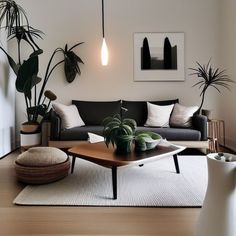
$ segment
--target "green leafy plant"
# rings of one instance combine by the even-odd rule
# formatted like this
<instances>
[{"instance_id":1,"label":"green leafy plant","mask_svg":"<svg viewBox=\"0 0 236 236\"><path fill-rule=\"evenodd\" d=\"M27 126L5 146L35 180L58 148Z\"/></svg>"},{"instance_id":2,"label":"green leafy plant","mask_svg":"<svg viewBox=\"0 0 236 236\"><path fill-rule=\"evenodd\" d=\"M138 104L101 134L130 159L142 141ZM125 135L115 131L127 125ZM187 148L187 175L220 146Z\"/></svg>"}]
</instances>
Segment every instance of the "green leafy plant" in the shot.
<instances>
[{"instance_id":1,"label":"green leafy plant","mask_svg":"<svg viewBox=\"0 0 236 236\"><path fill-rule=\"evenodd\" d=\"M210 59L207 65L202 65L198 62L196 62L197 64L197 68L188 68L194 72L189 75L195 75L201 80L199 81L193 85L193 87L198 86L201 91L200 95L201 99L201 102L198 110L197 113L199 113L204 103L205 97L206 92L209 87L213 87L214 88L220 93L221 93L220 88L221 87L225 88L229 90L229 83L236 83L232 80L228 78L230 77L226 74L226 70L221 70L218 68L213 68L210 64Z\"/></svg>"},{"instance_id":2,"label":"green leafy plant","mask_svg":"<svg viewBox=\"0 0 236 236\"><path fill-rule=\"evenodd\" d=\"M23 8L14 1L10 0L0 0L0 29L6 29L8 40L16 39L17 45L17 51L16 60L11 56L7 52L1 45L0 48L6 55L10 66L16 75L16 80L15 85L17 91L24 94L26 107L27 117L29 123L41 122L47 114L51 101L55 100L56 96L52 91L48 90L45 91L46 85L54 69L61 64L64 63L64 70L66 79L68 82L72 82L76 76L81 74L79 63L83 63L82 59L72 50L84 42L78 43L68 49L67 43L64 49L59 47L55 49L51 56L47 66L43 81L38 75L39 69L39 55L44 52L39 47L34 39L42 39L43 32L30 26L26 13ZM32 51L27 59L22 61L21 50L23 41L26 43L25 46L30 48ZM63 59L53 64L54 58L57 53L62 53ZM38 93L37 86L42 80L42 84ZM48 100L47 104L44 102Z\"/></svg>"},{"instance_id":3,"label":"green leafy plant","mask_svg":"<svg viewBox=\"0 0 236 236\"><path fill-rule=\"evenodd\" d=\"M117 114L113 116L106 117L103 121L103 127L104 125L103 134L106 144L108 147L110 143L114 146L116 146L116 149L117 153L129 153L131 150L131 145L134 139L134 135L137 125L135 120L127 118L123 118L123 114L128 110L122 107L121 110L121 114Z\"/></svg>"}]
</instances>

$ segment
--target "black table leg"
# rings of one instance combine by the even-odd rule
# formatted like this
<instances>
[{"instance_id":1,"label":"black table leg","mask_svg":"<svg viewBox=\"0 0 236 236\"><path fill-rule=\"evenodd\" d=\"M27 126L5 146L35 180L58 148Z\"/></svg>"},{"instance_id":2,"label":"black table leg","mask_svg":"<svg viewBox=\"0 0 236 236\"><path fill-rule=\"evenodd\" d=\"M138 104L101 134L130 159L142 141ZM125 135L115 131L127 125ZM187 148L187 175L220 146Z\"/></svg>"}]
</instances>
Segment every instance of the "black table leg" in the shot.
<instances>
[{"instance_id":1,"label":"black table leg","mask_svg":"<svg viewBox=\"0 0 236 236\"><path fill-rule=\"evenodd\" d=\"M112 178L113 192L113 198L114 200L117 199L117 168L118 167L114 166L112 168Z\"/></svg>"},{"instance_id":2,"label":"black table leg","mask_svg":"<svg viewBox=\"0 0 236 236\"><path fill-rule=\"evenodd\" d=\"M74 168L76 157L74 156L73 155L72 160L71 173L72 174L74 170Z\"/></svg>"},{"instance_id":3,"label":"black table leg","mask_svg":"<svg viewBox=\"0 0 236 236\"><path fill-rule=\"evenodd\" d=\"M180 171L178 161L177 154L174 154L173 157L176 170L176 174L177 172L179 175Z\"/></svg>"}]
</instances>

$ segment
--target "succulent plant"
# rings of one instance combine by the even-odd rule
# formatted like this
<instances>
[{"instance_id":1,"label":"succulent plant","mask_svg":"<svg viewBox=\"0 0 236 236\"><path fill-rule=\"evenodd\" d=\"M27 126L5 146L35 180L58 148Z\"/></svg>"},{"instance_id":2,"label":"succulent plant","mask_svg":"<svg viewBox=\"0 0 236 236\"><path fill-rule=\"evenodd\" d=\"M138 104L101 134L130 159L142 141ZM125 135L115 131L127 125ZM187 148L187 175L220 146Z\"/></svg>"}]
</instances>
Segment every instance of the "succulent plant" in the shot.
<instances>
[{"instance_id":1,"label":"succulent plant","mask_svg":"<svg viewBox=\"0 0 236 236\"><path fill-rule=\"evenodd\" d=\"M138 151L145 151L150 150L156 147L162 138L160 135L154 132L138 131L135 134L135 150Z\"/></svg>"},{"instance_id":2,"label":"succulent plant","mask_svg":"<svg viewBox=\"0 0 236 236\"><path fill-rule=\"evenodd\" d=\"M103 134L106 144L108 147L110 143L114 146L116 146L118 154L119 153L127 153L131 151L131 145L134 139L134 135L137 125L135 120L127 118L123 118L123 114L128 110L122 107L121 110L121 114L116 114L113 116L106 117L103 121L103 127L104 125Z\"/></svg>"}]
</instances>

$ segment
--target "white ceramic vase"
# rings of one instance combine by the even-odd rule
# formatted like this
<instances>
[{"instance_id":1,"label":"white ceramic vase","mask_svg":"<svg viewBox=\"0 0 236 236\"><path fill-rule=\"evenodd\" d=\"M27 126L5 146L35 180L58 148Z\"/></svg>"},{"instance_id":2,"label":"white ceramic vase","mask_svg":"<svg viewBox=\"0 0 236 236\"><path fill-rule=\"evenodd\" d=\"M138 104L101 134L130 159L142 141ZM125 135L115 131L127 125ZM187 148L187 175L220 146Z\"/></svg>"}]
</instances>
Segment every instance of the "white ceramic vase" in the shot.
<instances>
[{"instance_id":1,"label":"white ceramic vase","mask_svg":"<svg viewBox=\"0 0 236 236\"><path fill-rule=\"evenodd\" d=\"M208 185L206 194L202 208L200 214L198 221L196 233L197 236L236 236L236 156L231 154L233 161L229 162L221 161L215 159L216 153L211 154L207 155L208 171Z\"/></svg>"}]
</instances>

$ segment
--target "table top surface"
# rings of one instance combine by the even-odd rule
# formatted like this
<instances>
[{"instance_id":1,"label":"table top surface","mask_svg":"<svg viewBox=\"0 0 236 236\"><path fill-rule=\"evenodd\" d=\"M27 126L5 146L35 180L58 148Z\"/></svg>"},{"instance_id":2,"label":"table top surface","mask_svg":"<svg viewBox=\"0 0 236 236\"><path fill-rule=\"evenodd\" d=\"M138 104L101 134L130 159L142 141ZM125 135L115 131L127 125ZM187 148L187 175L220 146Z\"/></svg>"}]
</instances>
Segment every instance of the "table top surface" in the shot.
<instances>
[{"instance_id":1,"label":"table top surface","mask_svg":"<svg viewBox=\"0 0 236 236\"><path fill-rule=\"evenodd\" d=\"M147 162L154 161L163 157L170 156L178 153L185 149L185 147L175 145L165 146L158 146L154 149L143 152L135 152L133 149L131 153L125 155L117 154L114 149L110 144L109 149L104 142L95 143L91 143L87 142L88 143L82 143L76 146L69 149L68 151L69 155L87 160L103 166L109 167L116 166L133 165L142 164Z\"/></svg>"}]
</instances>

